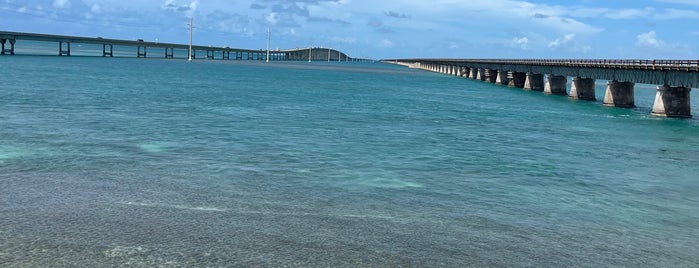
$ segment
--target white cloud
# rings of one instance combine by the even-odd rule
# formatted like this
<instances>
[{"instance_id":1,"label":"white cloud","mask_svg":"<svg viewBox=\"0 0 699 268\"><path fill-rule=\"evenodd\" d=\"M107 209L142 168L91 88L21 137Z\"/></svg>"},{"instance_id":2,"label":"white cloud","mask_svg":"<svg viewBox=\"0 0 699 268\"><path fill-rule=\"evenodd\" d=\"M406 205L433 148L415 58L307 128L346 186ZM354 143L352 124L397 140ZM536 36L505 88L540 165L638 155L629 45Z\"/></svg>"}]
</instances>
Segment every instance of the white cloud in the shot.
<instances>
[{"instance_id":1,"label":"white cloud","mask_svg":"<svg viewBox=\"0 0 699 268\"><path fill-rule=\"evenodd\" d=\"M275 12L271 12L271 13L267 15L265 19L266 19L267 23L271 25L275 25L278 23L279 19L279 17L277 13Z\"/></svg>"},{"instance_id":2,"label":"white cloud","mask_svg":"<svg viewBox=\"0 0 699 268\"><path fill-rule=\"evenodd\" d=\"M568 44L572 42L575 36L575 34L567 34L562 38L558 38L548 44L548 47L552 49L556 49L557 48Z\"/></svg>"},{"instance_id":3,"label":"white cloud","mask_svg":"<svg viewBox=\"0 0 699 268\"><path fill-rule=\"evenodd\" d=\"M58 9L62 9L69 8L71 4L72 3L68 0L54 0L53 5L54 7Z\"/></svg>"},{"instance_id":4,"label":"white cloud","mask_svg":"<svg viewBox=\"0 0 699 268\"><path fill-rule=\"evenodd\" d=\"M394 47L394 43L392 41L385 39L383 39L376 45L380 48L392 48Z\"/></svg>"},{"instance_id":5,"label":"white cloud","mask_svg":"<svg viewBox=\"0 0 699 268\"><path fill-rule=\"evenodd\" d=\"M641 18L646 17L653 13L656 9L648 7L644 9L611 9L604 15L608 18L615 19L628 19Z\"/></svg>"},{"instance_id":6,"label":"white cloud","mask_svg":"<svg viewBox=\"0 0 699 268\"><path fill-rule=\"evenodd\" d=\"M356 38L350 37L333 37L329 39L334 43L345 44L353 44L357 41Z\"/></svg>"},{"instance_id":7,"label":"white cloud","mask_svg":"<svg viewBox=\"0 0 699 268\"><path fill-rule=\"evenodd\" d=\"M692 5L699 6L699 1L695 0L654 0L657 2L671 3L678 4Z\"/></svg>"},{"instance_id":8,"label":"white cloud","mask_svg":"<svg viewBox=\"0 0 699 268\"><path fill-rule=\"evenodd\" d=\"M512 47L518 47L524 50L528 49L529 41L530 40L526 37L516 37L511 40L508 41L507 46Z\"/></svg>"},{"instance_id":9,"label":"white cloud","mask_svg":"<svg viewBox=\"0 0 699 268\"><path fill-rule=\"evenodd\" d=\"M657 39L655 31L649 31L651 32L644 33L637 35L637 45L643 47L659 48L663 46L664 42L658 39Z\"/></svg>"},{"instance_id":10,"label":"white cloud","mask_svg":"<svg viewBox=\"0 0 699 268\"><path fill-rule=\"evenodd\" d=\"M664 9L663 12L659 13L654 16L655 19L659 20L663 20L686 19L699 19L699 12L698 12L694 10L686 10L667 8L669 9Z\"/></svg>"},{"instance_id":11,"label":"white cloud","mask_svg":"<svg viewBox=\"0 0 699 268\"><path fill-rule=\"evenodd\" d=\"M188 3L180 3L180 1L172 0L165 0L163 4L161 6L162 9L186 13L190 18L197 9L199 5L199 1L197 0L193 0Z\"/></svg>"},{"instance_id":12,"label":"white cloud","mask_svg":"<svg viewBox=\"0 0 699 268\"><path fill-rule=\"evenodd\" d=\"M576 35L571 33L572 34L567 34L560 38L558 38L551 42L549 42L548 47L552 50L561 50L578 53L586 53L592 51L592 46L588 45L582 43L576 39Z\"/></svg>"},{"instance_id":13,"label":"white cloud","mask_svg":"<svg viewBox=\"0 0 699 268\"><path fill-rule=\"evenodd\" d=\"M94 13L100 13L101 11L101 6L98 4L93 4L91 7L91 12Z\"/></svg>"}]
</instances>

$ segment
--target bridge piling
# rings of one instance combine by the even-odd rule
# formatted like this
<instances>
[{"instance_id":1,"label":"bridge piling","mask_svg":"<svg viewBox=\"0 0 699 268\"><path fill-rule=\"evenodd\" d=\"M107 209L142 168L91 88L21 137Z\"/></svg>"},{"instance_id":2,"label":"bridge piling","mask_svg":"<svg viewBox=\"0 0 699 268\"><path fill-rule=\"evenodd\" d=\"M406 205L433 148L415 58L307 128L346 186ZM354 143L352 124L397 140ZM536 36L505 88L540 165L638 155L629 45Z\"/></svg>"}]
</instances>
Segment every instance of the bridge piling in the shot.
<instances>
[{"instance_id":1,"label":"bridge piling","mask_svg":"<svg viewBox=\"0 0 699 268\"><path fill-rule=\"evenodd\" d=\"M499 85L508 85L509 83L509 72L504 70L498 70L498 71L495 83Z\"/></svg>"},{"instance_id":2,"label":"bridge piling","mask_svg":"<svg viewBox=\"0 0 699 268\"><path fill-rule=\"evenodd\" d=\"M165 56L166 60L168 58L173 59L174 57L174 48L170 47L166 47L165 50Z\"/></svg>"},{"instance_id":3,"label":"bridge piling","mask_svg":"<svg viewBox=\"0 0 699 268\"><path fill-rule=\"evenodd\" d=\"M188 57L192 59L196 59L196 49L192 49L191 51L191 55L189 55L190 53L188 50Z\"/></svg>"},{"instance_id":4,"label":"bridge piling","mask_svg":"<svg viewBox=\"0 0 699 268\"><path fill-rule=\"evenodd\" d=\"M478 69L476 68L470 68L469 73L469 78L472 79L477 79Z\"/></svg>"},{"instance_id":5,"label":"bridge piling","mask_svg":"<svg viewBox=\"0 0 699 268\"><path fill-rule=\"evenodd\" d=\"M71 55L70 42L59 41L59 56L69 56ZM64 51L64 45L63 47L64 42L66 44L66 48Z\"/></svg>"},{"instance_id":6,"label":"bridge piling","mask_svg":"<svg viewBox=\"0 0 699 268\"><path fill-rule=\"evenodd\" d=\"M147 47L145 46L138 46L137 49L137 58L142 58L140 57L146 58L147 56ZM141 48L143 48L143 52L141 52Z\"/></svg>"},{"instance_id":7,"label":"bridge piling","mask_svg":"<svg viewBox=\"0 0 699 268\"><path fill-rule=\"evenodd\" d=\"M498 70L494 69L485 69L485 81L491 83L495 83L497 78Z\"/></svg>"},{"instance_id":8,"label":"bridge piling","mask_svg":"<svg viewBox=\"0 0 699 268\"><path fill-rule=\"evenodd\" d=\"M215 59L214 53L216 53L212 50L208 50L206 51L207 53L206 59Z\"/></svg>"},{"instance_id":9,"label":"bridge piling","mask_svg":"<svg viewBox=\"0 0 699 268\"><path fill-rule=\"evenodd\" d=\"M549 74L547 77L545 86L544 87L544 93L548 94L559 95L566 95L567 93L566 89L567 81L567 77L560 75L555 75Z\"/></svg>"},{"instance_id":10,"label":"bridge piling","mask_svg":"<svg viewBox=\"0 0 699 268\"><path fill-rule=\"evenodd\" d=\"M608 81L607 86L605 93L605 97L603 103L605 106L609 106L627 108L631 108L635 107L634 90L635 82L619 82L614 80L612 81Z\"/></svg>"},{"instance_id":11,"label":"bridge piling","mask_svg":"<svg viewBox=\"0 0 699 268\"><path fill-rule=\"evenodd\" d=\"M485 69L481 68L478 68L477 76L476 79L481 81L485 81Z\"/></svg>"},{"instance_id":12,"label":"bridge piling","mask_svg":"<svg viewBox=\"0 0 699 268\"><path fill-rule=\"evenodd\" d=\"M595 79L587 78L575 77L573 80L569 96L572 99L595 101L596 100L595 91Z\"/></svg>"},{"instance_id":13,"label":"bridge piling","mask_svg":"<svg viewBox=\"0 0 699 268\"><path fill-rule=\"evenodd\" d=\"M103 53L102 57L108 57L106 56L113 57L113 45L111 44L103 44ZM109 50L106 49L109 48Z\"/></svg>"},{"instance_id":14,"label":"bridge piling","mask_svg":"<svg viewBox=\"0 0 699 268\"><path fill-rule=\"evenodd\" d=\"M6 55L6 53L9 53L11 55L15 55L14 51L15 49L15 47L16 39L0 39L0 42L2 47L0 51L1 56L2 55ZM10 48L8 49L5 48L6 43L8 40L10 44Z\"/></svg>"},{"instance_id":15,"label":"bridge piling","mask_svg":"<svg viewBox=\"0 0 699 268\"><path fill-rule=\"evenodd\" d=\"M508 86L511 87L520 88L524 88L526 83L526 77L527 77L526 73L522 72L515 72L513 71L509 80Z\"/></svg>"},{"instance_id":16,"label":"bridge piling","mask_svg":"<svg viewBox=\"0 0 699 268\"><path fill-rule=\"evenodd\" d=\"M665 85L657 87L657 91L655 101L653 106L652 115L673 118L692 118L691 109L690 96L691 88L685 87L674 87Z\"/></svg>"},{"instance_id":17,"label":"bridge piling","mask_svg":"<svg viewBox=\"0 0 699 268\"><path fill-rule=\"evenodd\" d=\"M530 72L526 73L526 79L524 85L524 89L526 90L539 91L543 91L544 89L544 78L543 74L533 73Z\"/></svg>"}]
</instances>

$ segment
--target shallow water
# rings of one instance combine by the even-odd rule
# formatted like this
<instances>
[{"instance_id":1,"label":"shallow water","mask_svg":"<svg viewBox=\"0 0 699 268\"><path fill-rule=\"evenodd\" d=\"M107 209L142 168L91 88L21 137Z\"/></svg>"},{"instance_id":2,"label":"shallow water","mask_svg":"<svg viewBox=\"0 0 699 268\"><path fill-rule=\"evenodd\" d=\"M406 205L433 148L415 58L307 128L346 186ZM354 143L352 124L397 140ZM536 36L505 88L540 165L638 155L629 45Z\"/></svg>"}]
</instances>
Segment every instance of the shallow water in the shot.
<instances>
[{"instance_id":1,"label":"shallow water","mask_svg":"<svg viewBox=\"0 0 699 268\"><path fill-rule=\"evenodd\" d=\"M699 121L658 118L649 115L655 92L653 85L636 85L636 109L604 108L600 102L577 101L416 70L375 63L341 63L202 61L115 58L14 56L0 58L3 68L0 85L0 266L112 266L143 267L196 266L387 267L533 266L538 267L584 266L687 267L699 265ZM603 98L604 81L598 81L598 100Z\"/></svg>"}]
</instances>

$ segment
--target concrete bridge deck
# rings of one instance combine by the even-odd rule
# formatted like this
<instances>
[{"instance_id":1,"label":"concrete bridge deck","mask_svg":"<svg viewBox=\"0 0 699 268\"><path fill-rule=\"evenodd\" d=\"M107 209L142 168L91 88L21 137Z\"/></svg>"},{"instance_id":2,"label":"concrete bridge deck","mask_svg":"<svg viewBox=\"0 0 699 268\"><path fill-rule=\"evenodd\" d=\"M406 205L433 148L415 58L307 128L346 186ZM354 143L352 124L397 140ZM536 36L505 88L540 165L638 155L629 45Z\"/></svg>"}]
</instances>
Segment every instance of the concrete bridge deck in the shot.
<instances>
[{"instance_id":1,"label":"concrete bridge deck","mask_svg":"<svg viewBox=\"0 0 699 268\"><path fill-rule=\"evenodd\" d=\"M95 44L103 46L102 57L113 57L113 46L128 46L136 48L134 53L138 57L148 57L147 48L156 48L164 50L164 58L174 58L174 49L189 51L189 44L154 42L139 40L126 40L97 37L87 37L18 32L0 31L0 42L1 46L0 55L14 55L17 40L23 40L58 43L57 56L71 56L71 43L82 44ZM298 48L269 51L271 60L297 60L320 61L368 61L364 59L353 58L340 51L328 48L321 48L308 47L304 48ZM267 58L267 49L252 49L210 46L192 45L194 59L197 51L206 51L206 59L226 59L249 60L262 60Z\"/></svg>"},{"instance_id":2,"label":"concrete bridge deck","mask_svg":"<svg viewBox=\"0 0 699 268\"><path fill-rule=\"evenodd\" d=\"M635 107L634 98L634 83L654 84L658 85L653 114L660 116L684 118L691 117L690 92L692 88L699 88L699 60L641 60L619 59L393 59L382 61L457 76L462 76L494 83L544 92L550 94L567 95L571 98L583 100L595 100L595 79L608 80L604 101L604 105L620 107ZM567 89L567 77L574 77L569 91Z\"/></svg>"}]
</instances>

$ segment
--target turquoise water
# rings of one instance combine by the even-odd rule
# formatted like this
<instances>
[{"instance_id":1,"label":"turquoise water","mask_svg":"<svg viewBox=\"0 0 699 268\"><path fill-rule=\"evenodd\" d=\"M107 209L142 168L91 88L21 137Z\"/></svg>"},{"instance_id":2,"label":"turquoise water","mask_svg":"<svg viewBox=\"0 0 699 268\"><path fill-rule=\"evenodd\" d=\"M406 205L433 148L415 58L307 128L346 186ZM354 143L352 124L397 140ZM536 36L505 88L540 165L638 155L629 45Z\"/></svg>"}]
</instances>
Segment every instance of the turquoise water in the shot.
<instances>
[{"instance_id":1,"label":"turquoise water","mask_svg":"<svg viewBox=\"0 0 699 268\"><path fill-rule=\"evenodd\" d=\"M379 63L279 63L111 58L1 56L0 97L0 267L48 266L52 267L99 266L150 267L234 266L245 267L448 267L480 266L587 267L699 267L699 120L660 119L649 115L655 92L653 85L636 85L637 109L604 108L600 102L586 102ZM597 95L601 101L605 81L599 82Z\"/></svg>"}]
</instances>

